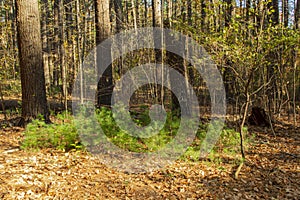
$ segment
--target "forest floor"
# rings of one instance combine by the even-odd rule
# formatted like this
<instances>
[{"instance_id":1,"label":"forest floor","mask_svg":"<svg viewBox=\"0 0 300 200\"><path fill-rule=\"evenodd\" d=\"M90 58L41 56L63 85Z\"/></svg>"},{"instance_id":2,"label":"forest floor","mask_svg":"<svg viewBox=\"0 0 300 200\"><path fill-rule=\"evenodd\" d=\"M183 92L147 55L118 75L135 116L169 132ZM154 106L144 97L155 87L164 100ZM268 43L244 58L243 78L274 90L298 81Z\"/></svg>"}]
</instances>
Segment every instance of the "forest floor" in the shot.
<instances>
[{"instance_id":1,"label":"forest floor","mask_svg":"<svg viewBox=\"0 0 300 200\"><path fill-rule=\"evenodd\" d=\"M19 145L22 138L22 128L9 128L0 130L0 199L191 199L299 199L300 195L300 128L295 130L290 124L275 124L276 137L267 129L255 127L250 127L249 134L256 134L256 139L246 152L246 161L241 170L238 179L233 178L238 165L225 159L220 163L201 161L197 162L179 161L161 170L146 174L127 174L108 168L100 163L99 160L85 153L79 152L63 152L51 150L43 150L39 152L27 152L19 149Z\"/></svg>"}]
</instances>

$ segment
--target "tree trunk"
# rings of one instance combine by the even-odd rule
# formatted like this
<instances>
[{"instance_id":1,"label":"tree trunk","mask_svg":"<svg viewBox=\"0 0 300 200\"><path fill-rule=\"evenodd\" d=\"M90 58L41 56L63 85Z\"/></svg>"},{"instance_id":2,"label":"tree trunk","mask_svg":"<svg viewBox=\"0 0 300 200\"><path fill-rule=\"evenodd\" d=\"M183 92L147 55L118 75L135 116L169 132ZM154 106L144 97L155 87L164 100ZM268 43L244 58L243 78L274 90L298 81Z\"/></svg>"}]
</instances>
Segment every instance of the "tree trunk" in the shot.
<instances>
[{"instance_id":1,"label":"tree trunk","mask_svg":"<svg viewBox=\"0 0 300 200\"><path fill-rule=\"evenodd\" d=\"M297 0L297 3L295 9L295 13L294 11L295 15L294 13L295 21L295 27L296 29L300 29L300 0Z\"/></svg>"},{"instance_id":2,"label":"tree trunk","mask_svg":"<svg viewBox=\"0 0 300 200\"><path fill-rule=\"evenodd\" d=\"M59 19L59 30L58 34L59 38L59 58L61 76L62 84L62 92L63 100L65 107L66 111L67 109L67 95L68 97L67 88L67 78L65 60L65 54L64 41L66 40L65 33L64 13L64 7L63 0L58 0L58 4L59 10L58 15Z\"/></svg>"},{"instance_id":3,"label":"tree trunk","mask_svg":"<svg viewBox=\"0 0 300 200\"><path fill-rule=\"evenodd\" d=\"M152 10L153 26L154 27L161 27L162 22L161 19L162 14L161 11L161 0L152 0L152 6L153 6Z\"/></svg>"},{"instance_id":4,"label":"tree trunk","mask_svg":"<svg viewBox=\"0 0 300 200\"><path fill-rule=\"evenodd\" d=\"M122 1L120 0L114 0L114 8L116 15L116 31L117 33L121 31L123 27L123 21L122 6Z\"/></svg>"},{"instance_id":5,"label":"tree trunk","mask_svg":"<svg viewBox=\"0 0 300 200\"><path fill-rule=\"evenodd\" d=\"M288 0L284 0L282 1L283 5L283 22L285 27L288 27L288 19L289 15L288 6L289 1Z\"/></svg>"},{"instance_id":6,"label":"tree trunk","mask_svg":"<svg viewBox=\"0 0 300 200\"><path fill-rule=\"evenodd\" d=\"M110 36L110 32L111 26L110 21L109 4L109 0L96 0L94 1L95 5L95 12L96 34L96 44L98 45ZM111 64L104 72L101 77L98 84L98 106L104 105L105 106L110 106L111 104L111 97L113 89L113 84L112 69ZM97 67L100 62L99 58L102 56L98 55L97 56ZM110 51L112 50L108 49L109 53L109 56L112 56ZM105 58L108 59L110 58Z\"/></svg>"},{"instance_id":7,"label":"tree trunk","mask_svg":"<svg viewBox=\"0 0 300 200\"><path fill-rule=\"evenodd\" d=\"M131 0L132 12L132 16L133 14L132 18L133 17L134 29L137 30L137 26L138 28L137 23L137 15L135 1L133 0Z\"/></svg>"},{"instance_id":8,"label":"tree trunk","mask_svg":"<svg viewBox=\"0 0 300 200\"><path fill-rule=\"evenodd\" d=\"M49 71L49 59L50 51L51 51L48 44L49 44L47 33L47 20L49 16L49 7L48 2L47 0L43 0L42 2L44 9L45 10L42 10L43 15L42 16L42 32L43 50L43 55L44 69L45 77L46 91L49 92L50 83L51 83Z\"/></svg>"},{"instance_id":9,"label":"tree trunk","mask_svg":"<svg viewBox=\"0 0 300 200\"><path fill-rule=\"evenodd\" d=\"M172 21L173 11L173 7L172 0L167 0L167 4L166 2L167 6L167 24L168 28L171 28L172 26Z\"/></svg>"},{"instance_id":10,"label":"tree trunk","mask_svg":"<svg viewBox=\"0 0 300 200\"><path fill-rule=\"evenodd\" d=\"M58 0L55 0L54 4L53 2L54 16L54 43L51 44L53 44L54 54L54 62L57 63L59 63L60 62L58 58L59 56L59 41L60 39L58 34L60 30L59 23L59 4ZM59 70L59 66L60 65L56 64L53 67L53 86L58 87L59 87L60 78L59 75L60 74Z\"/></svg>"},{"instance_id":11,"label":"tree trunk","mask_svg":"<svg viewBox=\"0 0 300 200\"><path fill-rule=\"evenodd\" d=\"M144 0L144 19L145 17L144 22L144 26L147 26L148 16L148 5L147 0Z\"/></svg>"},{"instance_id":12,"label":"tree trunk","mask_svg":"<svg viewBox=\"0 0 300 200\"><path fill-rule=\"evenodd\" d=\"M16 0L17 18L17 26L18 42L21 71L22 99L22 116L26 122L27 122L41 115L43 116L46 122L49 122L49 113L47 105L45 82L43 61L42 50L42 45L40 27L39 5L37 0Z\"/></svg>"},{"instance_id":13,"label":"tree trunk","mask_svg":"<svg viewBox=\"0 0 300 200\"><path fill-rule=\"evenodd\" d=\"M153 27L158 27L163 28L162 19L162 1L160 0L152 0L152 18ZM163 84L161 87L159 86L154 87L155 95L154 93L156 103L161 104L162 104L164 97L164 93ZM163 51L160 49L156 49L154 50L155 56L155 62L163 65ZM154 41L154 46L156 47L163 46L163 37L161 37L161 41L160 41L156 39ZM162 79L164 76L163 74L163 70L161 71L156 71L156 77L161 76Z\"/></svg>"},{"instance_id":14,"label":"tree trunk","mask_svg":"<svg viewBox=\"0 0 300 200\"><path fill-rule=\"evenodd\" d=\"M188 17L187 22L188 20L188 25L191 26L192 26L192 0L187 0L187 12L188 16L187 14Z\"/></svg>"}]
</instances>

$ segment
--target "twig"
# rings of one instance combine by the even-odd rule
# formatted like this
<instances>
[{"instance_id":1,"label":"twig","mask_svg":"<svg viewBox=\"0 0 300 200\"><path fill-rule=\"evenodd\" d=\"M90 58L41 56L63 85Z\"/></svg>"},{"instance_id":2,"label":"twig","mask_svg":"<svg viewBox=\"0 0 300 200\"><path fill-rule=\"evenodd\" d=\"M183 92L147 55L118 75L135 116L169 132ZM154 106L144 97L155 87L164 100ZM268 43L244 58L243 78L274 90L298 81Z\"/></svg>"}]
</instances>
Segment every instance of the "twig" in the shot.
<instances>
[{"instance_id":1,"label":"twig","mask_svg":"<svg viewBox=\"0 0 300 200\"><path fill-rule=\"evenodd\" d=\"M235 173L235 179L238 179L239 174L243 166L244 162L245 161L242 161L237 169L237 171Z\"/></svg>"},{"instance_id":2,"label":"twig","mask_svg":"<svg viewBox=\"0 0 300 200\"><path fill-rule=\"evenodd\" d=\"M276 136L276 134L274 130L271 118L269 113L267 114L269 121L270 127L274 136L275 138Z\"/></svg>"}]
</instances>

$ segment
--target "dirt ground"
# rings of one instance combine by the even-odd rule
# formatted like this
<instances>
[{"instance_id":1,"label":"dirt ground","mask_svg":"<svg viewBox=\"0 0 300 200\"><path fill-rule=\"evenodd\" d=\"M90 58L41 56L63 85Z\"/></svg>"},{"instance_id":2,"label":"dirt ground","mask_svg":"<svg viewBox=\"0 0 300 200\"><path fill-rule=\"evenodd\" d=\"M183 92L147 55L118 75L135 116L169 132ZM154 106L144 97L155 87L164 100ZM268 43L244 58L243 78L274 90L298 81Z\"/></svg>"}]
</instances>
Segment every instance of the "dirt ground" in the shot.
<instances>
[{"instance_id":1,"label":"dirt ground","mask_svg":"<svg viewBox=\"0 0 300 200\"><path fill-rule=\"evenodd\" d=\"M218 164L206 161L192 162L179 161L161 170L146 174L127 174L108 168L100 163L99 160L86 153L72 152L67 153L53 150L43 150L39 152L26 152L18 148L22 137L22 128L9 128L0 130L0 199L130 199L251 199L300 199L300 129L295 129L287 124L277 124L275 127L276 137L267 129L254 127L250 128L250 134L255 133L256 139L246 153L246 161L240 172L238 180L233 177L238 165L224 159L222 163Z\"/></svg>"}]
</instances>

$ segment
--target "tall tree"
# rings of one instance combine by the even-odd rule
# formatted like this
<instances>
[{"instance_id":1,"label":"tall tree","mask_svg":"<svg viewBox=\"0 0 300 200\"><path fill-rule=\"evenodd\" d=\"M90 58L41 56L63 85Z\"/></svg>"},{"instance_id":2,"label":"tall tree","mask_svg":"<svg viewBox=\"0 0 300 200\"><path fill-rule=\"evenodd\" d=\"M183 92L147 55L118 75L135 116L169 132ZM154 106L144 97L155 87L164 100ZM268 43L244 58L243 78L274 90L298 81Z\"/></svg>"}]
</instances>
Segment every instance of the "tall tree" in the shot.
<instances>
[{"instance_id":1,"label":"tall tree","mask_svg":"<svg viewBox=\"0 0 300 200\"><path fill-rule=\"evenodd\" d=\"M123 27L123 20L122 5L122 1L120 0L114 0L114 8L116 15L116 32L120 32Z\"/></svg>"},{"instance_id":2,"label":"tall tree","mask_svg":"<svg viewBox=\"0 0 300 200\"><path fill-rule=\"evenodd\" d=\"M43 115L46 121L49 121L49 113L47 105L46 94L44 71L42 51L42 44L40 28L40 21L38 0L16 0L17 20L17 28L18 42L21 74L22 96L22 116L26 122L27 122L34 118L38 117L38 115Z\"/></svg>"},{"instance_id":3,"label":"tall tree","mask_svg":"<svg viewBox=\"0 0 300 200\"><path fill-rule=\"evenodd\" d=\"M288 7L289 1L287 0L282 0L283 8L283 22L285 27L288 27L288 23L289 11L289 5Z\"/></svg>"},{"instance_id":4,"label":"tall tree","mask_svg":"<svg viewBox=\"0 0 300 200\"><path fill-rule=\"evenodd\" d=\"M98 45L110 36L111 32L110 13L109 4L110 6L110 1L108 0L94 0L95 9L95 13L96 35L96 44ZM112 66L111 68L111 64L104 72L101 77L98 84L98 106L102 105L109 106L111 103L111 98L113 87ZM100 55L98 53L97 58L97 65L99 65L100 61L99 59ZM111 52L105 52L110 56L111 56ZM110 49L106 50L110 51Z\"/></svg>"},{"instance_id":5,"label":"tall tree","mask_svg":"<svg viewBox=\"0 0 300 200\"><path fill-rule=\"evenodd\" d=\"M152 23L153 27L158 27L162 28L162 13L161 0L152 0ZM163 65L163 61L162 50L160 49L155 49L154 51L155 55L155 59L156 63L162 63ZM162 101L163 97L163 89L161 90L157 87L155 87L155 93L156 101L159 101L159 97L162 97L160 98ZM154 43L155 47L156 47L160 46L163 42L163 40L160 41L156 39L154 39ZM163 71L161 72L156 71L156 77L162 75ZM159 94L160 91L160 95Z\"/></svg>"},{"instance_id":6,"label":"tall tree","mask_svg":"<svg viewBox=\"0 0 300 200\"><path fill-rule=\"evenodd\" d=\"M300 0L297 0L294 14L295 16L295 25L296 29L300 29Z\"/></svg>"},{"instance_id":7,"label":"tall tree","mask_svg":"<svg viewBox=\"0 0 300 200\"><path fill-rule=\"evenodd\" d=\"M156 27L161 27L162 23L162 18L161 20L162 15L161 8L161 0L152 0L152 8L153 6L152 10L153 26Z\"/></svg>"},{"instance_id":8,"label":"tall tree","mask_svg":"<svg viewBox=\"0 0 300 200\"><path fill-rule=\"evenodd\" d=\"M188 16L187 14L188 20L187 18L188 22L188 25L191 26L192 26L192 1L191 0L187 0L187 12Z\"/></svg>"}]
</instances>

